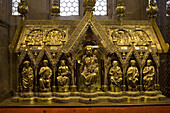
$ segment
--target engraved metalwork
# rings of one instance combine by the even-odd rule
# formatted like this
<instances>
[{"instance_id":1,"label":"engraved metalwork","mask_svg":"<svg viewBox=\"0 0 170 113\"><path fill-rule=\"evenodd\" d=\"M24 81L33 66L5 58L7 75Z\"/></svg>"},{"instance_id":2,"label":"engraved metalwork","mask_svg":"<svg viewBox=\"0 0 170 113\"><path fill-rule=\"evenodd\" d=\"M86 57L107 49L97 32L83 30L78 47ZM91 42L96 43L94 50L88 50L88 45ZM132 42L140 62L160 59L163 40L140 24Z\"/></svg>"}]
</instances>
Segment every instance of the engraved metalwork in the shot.
<instances>
[{"instance_id":1,"label":"engraved metalwork","mask_svg":"<svg viewBox=\"0 0 170 113\"><path fill-rule=\"evenodd\" d=\"M68 91L69 89L68 90L69 86L70 78L71 73L68 66L66 66L66 61L64 60L59 61L61 62L61 64L59 68L58 69L58 74L57 81L59 89L59 91Z\"/></svg>"},{"instance_id":2,"label":"engraved metalwork","mask_svg":"<svg viewBox=\"0 0 170 113\"><path fill-rule=\"evenodd\" d=\"M136 65L136 61L135 60L131 60L130 62L131 66L128 68L127 73L128 88L128 91L137 91L138 89L139 74L138 68L134 65Z\"/></svg>"},{"instance_id":3,"label":"engraved metalwork","mask_svg":"<svg viewBox=\"0 0 170 113\"><path fill-rule=\"evenodd\" d=\"M21 73L22 77L22 81L23 91L26 92L32 92L33 88L33 84L34 76L33 69L30 65L30 62L28 61L24 61L23 66L24 64L24 66Z\"/></svg>"},{"instance_id":4,"label":"engraved metalwork","mask_svg":"<svg viewBox=\"0 0 170 113\"><path fill-rule=\"evenodd\" d=\"M43 91L47 92L51 90L51 82L52 70L47 66L48 64L48 60L44 60L43 63L44 66L40 68L39 74L40 76L39 82L40 86L40 91L42 91L45 92Z\"/></svg>"},{"instance_id":5,"label":"engraved metalwork","mask_svg":"<svg viewBox=\"0 0 170 113\"><path fill-rule=\"evenodd\" d=\"M94 55L92 48L93 47L87 46L86 49L85 55L83 55L82 60L81 66L80 71L81 69L81 75L83 80L84 90L85 91L89 88L91 90L95 90L97 86L96 83L97 83L97 79L99 76L99 67L98 60L96 56L97 55Z\"/></svg>"},{"instance_id":6,"label":"engraved metalwork","mask_svg":"<svg viewBox=\"0 0 170 113\"><path fill-rule=\"evenodd\" d=\"M154 79L156 74L155 71L156 73L154 66L151 65L152 61L153 60L147 60L147 66L144 67L143 72L144 76L143 79L144 83L144 87L146 91L153 91L154 89Z\"/></svg>"},{"instance_id":7,"label":"engraved metalwork","mask_svg":"<svg viewBox=\"0 0 170 113\"><path fill-rule=\"evenodd\" d=\"M113 61L112 66L109 71L110 78L109 76L111 84L110 86L111 90L111 91L115 91L116 92L121 91L121 86L123 78L122 80L122 78L123 74L121 69L118 65L118 62L117 61Z\"/></svg>"},{"instance_id":8,"label":"engraved metalwork","mask_svg":"<svg viewBox=\"0 0 170 113\"><path fill-rule=\"evenodd\" d=\"M116 10L121 21L107 20L97 20L93 13L96 0L84 0L85 13L81 20L24 20L27 8L24 4L24 0L22 2L23 7L19 7L23 10L21 22L18 27L12 43L9 47L10 53L14 52L18 56L16 62L17 72L14 76L16 77L16 96L12 99L15 101L21 101L45 102L43 103L51 102L56 103L81 102L87 104L91 104L101 102L121 102L140 101L147 100L145 101L153 100L158 101L166 98L161 93L159 83L159 68L160 64L159 57L159 53L166 52L169 50L169 46L164 40L153 17L151 21L141 20L122 20L123 15L124 17L125 8L122 0L118 0L118 6ZM54 0L51 10L55 17L59 13L58 8L57 0ZM149 14L155 15L155 9L149 10ZM152 3L150 7L154 8L155 7ZM30 79L26 76L33 76ZM26 65L22 63L26 61ZM27 72L30 74L25 74Z\"/></svg>"}]
</instances>

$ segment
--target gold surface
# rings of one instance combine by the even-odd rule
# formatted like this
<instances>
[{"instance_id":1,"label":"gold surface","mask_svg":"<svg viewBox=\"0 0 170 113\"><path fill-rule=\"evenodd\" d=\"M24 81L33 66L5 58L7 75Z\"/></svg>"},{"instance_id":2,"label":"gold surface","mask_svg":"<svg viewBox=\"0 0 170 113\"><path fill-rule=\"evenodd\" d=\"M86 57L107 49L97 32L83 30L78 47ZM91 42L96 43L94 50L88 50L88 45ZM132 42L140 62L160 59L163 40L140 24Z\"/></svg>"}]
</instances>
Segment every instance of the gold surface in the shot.
<instances>
[{"instance_id":1,"label":"gold surface","mask_svg":"<svg viewBox=\"0 0 170 113\"><path fill-rule=\"evenodd\" d=\"M111 21L101 20L97 20L92 11L95 4L96 0L84 0L85 14L80 21L72 20L73 21L65 20L25 20L22 18L15 35L12 44L10 44L9 49L11 53L13 52L17 54L16 72L14 75L17 81L16 88L16 92L15 96L12 100L20 103L31 102L35 105L39 105L38 103L53 103L70 103L75 106L78 102L88 104L101 105L96 103L104 102L102 104L112 104L107 102L118 103L123 103L135 101L149 101L156 100L154 101L164 100L165 98L161 93L159 86L159 68L160 64L159 57L159 53L167 52L169 48L169 45L165 43L161 34L153 17L156 13L156 9L151 9L157 6L151 0L150 9L147 9L152 19L148 21L143 20L139 21L135 20L123 21L122 18L124 16L125 8L122 0L120 0L117 8L117 12L121 22L110 20ZM58 1L54 0L51 10L55 17L56 17L59 12ZM24 17L26 13L26 5L24 5L22 15ZM148 69L147 73L145 68L150 68L151 64L153 69ZM152 75L151 79L147 80L146 77ZM29 70L28 65L26 66L24 62L29 62ZM148 61L152 61L152 63L148 65ZM25 4L23 0L21 5ZM153 87L149 89L148 87Z\"/></svg>"}]
</instances>

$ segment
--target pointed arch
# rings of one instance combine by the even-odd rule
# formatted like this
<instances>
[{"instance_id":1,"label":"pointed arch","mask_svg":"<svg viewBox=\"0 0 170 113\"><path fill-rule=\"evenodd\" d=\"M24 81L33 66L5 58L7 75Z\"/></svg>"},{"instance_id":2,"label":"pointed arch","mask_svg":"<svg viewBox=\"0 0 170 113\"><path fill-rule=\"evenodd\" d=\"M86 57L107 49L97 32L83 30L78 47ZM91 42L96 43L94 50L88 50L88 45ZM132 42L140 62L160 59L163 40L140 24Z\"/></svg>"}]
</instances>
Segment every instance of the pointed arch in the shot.
<instances>
[{"instance_id":1,"label":"pointed arch","mask_svg":"<svg viewBox=\"0 0 170 113\"><path fill-rule=\"evenodd\" d=\"M125 67L129 62L129 61L134 54L134 56L137 62L139 67L141 68L142 66L140 56L138 52L136 50L134 46L133 45L130 49L130 50L127 55L125 60L124 63Z\"/></svg>"},{"instance_id":2,"label":"pointed arch","mask_svg":"<svg viewBox=\"0 0 170 113\"><path fill-rule=\"evenodd\" d=\"M19 55L17 67L19 68L23 61L26 56L27 54L30 60L33 64L35 67L36 63L35 58L33 54L30 50L29 48L25 48L25 50L21 52L20 57Z\"/></svg>"},{"instance_id":3,"label":"pointed arch","mask_svg":"<svg viewBox=\"0 0 170 113\"><path fill-rule=\"evenodd\" d=\"M44 55L46 55L51 64L54 66L55 63L54 62L52 58L52 56L47 47L43 47L38 56L36 59L36 66L38 66Z\"/></svg>"},{"instance_id":4,"label":"pointed arch","mask_svg":"<svg viewBox=\"0 0 170 113\"><path fill-rule=\"evenodd\" d=\"M106 33L103 29L101 25L98 21L95 16L90 13L86 13L85 15L76 28L72 34L68 41L65 45L67 45L63 48L63 52L66 53L67 53L77 47L78 44L76 43L78 42L82 40L83 40L84 36L84 35L87 31L89 27L90 27L92 31L95 35L96 37L97 35L99 39L104 48L108 51L112 53L115 51L115 47L111 42L109 39L108 35Z\"/></svg>"}]
</instances>

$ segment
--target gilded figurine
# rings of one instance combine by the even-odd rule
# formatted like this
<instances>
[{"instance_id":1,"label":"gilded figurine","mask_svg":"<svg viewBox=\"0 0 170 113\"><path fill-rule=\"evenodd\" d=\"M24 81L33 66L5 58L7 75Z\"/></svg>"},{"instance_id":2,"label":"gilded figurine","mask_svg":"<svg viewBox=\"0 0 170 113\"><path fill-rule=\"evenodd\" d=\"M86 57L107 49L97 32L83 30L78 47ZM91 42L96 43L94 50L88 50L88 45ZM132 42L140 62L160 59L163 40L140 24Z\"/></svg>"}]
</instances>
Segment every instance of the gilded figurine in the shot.
<instances>
[{"instance_id":1,"label":"gilded figurine","mask_svg":"<svg viewBox=\"0 0 170 113\"><path fill-rule=\"evenodd\" d=\"M129 67L127 71L127 75L128 89L130 91L137 91L138 89L138 82L139 78L138 80L139 74L139 72L137 67L135 66L136 62L135 60L131 60L130 62L131 66Z\"/></svg>"},{"instance_id":2,"label":"gilded figurine","mask_svg":"<svg viewBox=\"0 0 170 113\"><path fill-rule=\"evenodd\" d=\"M99 66L97 57L93 53L92 47L87 47L86 50L86 55L83 56L82 61L83 62L82 65L82 70L81 74L83 81L83 85L86 87L96 88L98 86L96 85L99 72Z\"/></svg>"},{"instance_id":3,"label":"gilded figurine","mask_svg":"<svg viewBox=\"0 0 170 113\"><path fill-rule=\"evenodd\" d=\"M61 60L61 64L59 68L58 69L58 75L57 80L59 88L60 87L67 87L68 89L69 85L69 77L71 74L71 73L68 66L66 65L66 61L65 60Z\"/></svg>"},{"instance_id":4,"label":"gilded figurine","mask_svg":"<svg viewBox=\"0 0 170 113\"><path fill-rule=\"evenodd\" d=\"M33 69L29 64L31 63L28 61L26 61L22 64L24 64L24 66L22 70L22 74L21 72L22 76L22 79L23 91L30 92L32 92L33 87L33 83L34 77Z\"/></svg>"},{"instance_id":5,"label":"gilded figurine","mask_svg":"<svg viewBox=\"0 0 170 113\"><path fill-rule=\"evenodd\" d=\"M51 81L52 71L48 66L48 60L44 60L43 63L44 66L40 68L39 74L40 76L39 83L41 92L42 91L50 91L51 89Z\"/></svg>"},{"instance_id":6,"label":"gilded figurine","mask_svg":"<svg viewBox=\"0 0 170 113\"><path fill-rule=\"evenodd\" d=\"M112 64L112 66L109 71L109 76L110 74L109 78L111 83L110 88L111 86L111 91L115 91L116 92L121 91L122 76L122 72L120 67L118 66L118 62L117 61L113 61Z\"/></svg>"},{"instance_id":7,"label":"gilded figurine","mask_svg":"<svg viewBox=\"0 0 170 113\"><path fill-rule=\"evenodd\" d=\"M153 60L147 60L147 65L148 66L144 67L143 74L144 74L143 81L145 90L147 91L151 90L152 92L153 88L153 83L154 85L153 81L154 81L155 70L154 66L151 65L152 61Z\"/></svg>"}]
</instances>

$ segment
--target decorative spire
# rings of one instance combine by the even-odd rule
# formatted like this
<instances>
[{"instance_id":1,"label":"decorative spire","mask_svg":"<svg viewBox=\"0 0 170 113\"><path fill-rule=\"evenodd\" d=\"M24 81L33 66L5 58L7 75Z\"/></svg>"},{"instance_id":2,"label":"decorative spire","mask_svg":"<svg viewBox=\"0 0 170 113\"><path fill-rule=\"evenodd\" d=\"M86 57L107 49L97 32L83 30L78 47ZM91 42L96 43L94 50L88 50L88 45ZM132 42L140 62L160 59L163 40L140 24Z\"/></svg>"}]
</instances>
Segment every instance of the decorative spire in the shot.
<instances>
[{"instance_id":1,"label":"decorative spire","mask_svg":"<svg viewBox=\"0 0 170 113\"><path fill-rule=\"evenodd\" d=\"M152 19L155 17L156 17L157 11L158 13L158 9L157 5L154 0L150 0L150 4L148 1L148 6L146 10L148 14L148 17Z\"/></svg>"},{"instance_id":2,"label":"decorative spire","mask_svg":"<svg viewBox=\"0 0 170 113\"><path fill-rule=\"evenodd\" d=\"M118 18L119 16L120 22L121 27L123 25L123 21L124 13L126 10L126 9L124 5L123 0L119 0L118 3L118 5L116 9L117 14Z\"/></svg>"},{"instance_id":3,"label":"decorative spire","mask_svg":"<svg viewBox=\"0 0 170 113\"><path fill-rule=\"evenodd\" d=\"M58 5L58 0L53 0L52 6L50 10L52 14L53 17L54 15L54 21L59 14L60 12L59 3Z\"/></svg>"},{"instance_id":4,"label":"decorative spire","mask_svg":"<svg viewBox=\"0 0 170 113\"><path fill-rule=\"evenodd\" d=\"M84 15L86 12L90 12L94 11L94 8L93 7L95 6L96 0L83 0L83 5L85 9L84 10Z\"/></svg>"},{"instance_id":5,"label":"decorative spire","mask_svg":"<svg viewBox=\"0 0 170 113\"><path fill-rule=\"evenodd\" d=\"M21 0L21 4L20 2L18 6L18 12L22 15L20 16L24 19L25 18L28 11L28 6L25 1L26 0Z\"/></svg>"}]
</instances>

